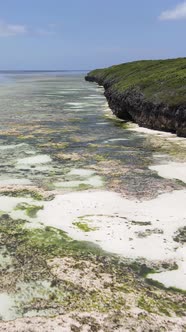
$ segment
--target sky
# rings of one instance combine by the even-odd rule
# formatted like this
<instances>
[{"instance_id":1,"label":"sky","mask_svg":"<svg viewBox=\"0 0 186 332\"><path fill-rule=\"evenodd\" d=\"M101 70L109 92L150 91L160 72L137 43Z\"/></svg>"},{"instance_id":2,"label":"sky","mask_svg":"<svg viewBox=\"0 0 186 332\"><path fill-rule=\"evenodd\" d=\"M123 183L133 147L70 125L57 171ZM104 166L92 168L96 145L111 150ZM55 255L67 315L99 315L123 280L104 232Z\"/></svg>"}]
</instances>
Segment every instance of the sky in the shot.
<instances>
[{"instance_id":1,"label":"sky","mask_svg":"<svg viewBox=\"0 0 186 332\"><path fill-rule=\"evenodd\" d=\"M58 70L83 69L87 70L95 68L106 67L114 64L143 59L158 59L180 57L186 56L186 44L185 40L186 28L186 0L180 0L29 0L1 0L0 5L0 70L46 70L50 69Z\"/></svg>"}]
</instances>

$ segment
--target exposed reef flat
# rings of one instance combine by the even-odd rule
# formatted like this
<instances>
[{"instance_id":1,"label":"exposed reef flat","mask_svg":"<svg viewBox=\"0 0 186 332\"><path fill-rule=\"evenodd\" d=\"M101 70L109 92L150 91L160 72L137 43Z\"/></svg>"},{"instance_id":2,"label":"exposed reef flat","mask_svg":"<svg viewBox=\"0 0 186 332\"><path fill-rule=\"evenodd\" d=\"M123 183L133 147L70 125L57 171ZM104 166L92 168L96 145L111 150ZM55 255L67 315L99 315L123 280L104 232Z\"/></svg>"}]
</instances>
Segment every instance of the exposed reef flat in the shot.
<instances>
[{"instance_id":1,"label":"exposed reef flat","mask_svg":"<svg viewBox=\"0 0 186 332\"><path fill-rule=\"evenodd\" d=\"M185 294L172 289L166 290L162 287L144 279L145 275L149 272L153 272L153 267L149 268L146 264L135 261L131 262L109 254L89 242L75 240L62 230L41 224L39 214L32 218L28 216L28 210L42 204L35 199L31 200L22 197L22 201L27 202L26 209L22 211L21 219L15 219L14 208L21 199L9 197L13 210L9 211L10 203L5 212L0 217L1 244L0 297L2 321L0 323L0 330L9 332L26 331L64 331L85 331L89 332L114 331L174 331L183 332L186 326L185 311ZM170 269L172 264L164 264L162 270ZM136 224L136 227L145 227L149 225L140 226Z\"/></svg>"},{"instance_id":2,"label":"exposed reef flat","mask_svg":"<svg viewBox=\"0 0 186 332\"><path fill-rule=\"evenodd\" d=\"M22 78L8 86L0 86L1 103L0 116L0 250L0 331L15 332L48 332L52 331L61 332L71 331L80 332L166 331L171 332L186 331L185 271L185 209L186 185L185 181L186 149L186 140L171 133L159 132L139 127L133 123L126 123L113 115L103 95L103 88L94 84L87 84L83 76L41 77L36 76ZM166 165L166 174L159 167Z\"/></svg>"},{"instance_id":3,"label":"exposed reef flat","mask_svg":"<svg viewBox=\"0 0 186 332\"><path fill-rule=\"evenodd\" d=\"M98 69L90 72L85 78L87 81L96 82L100 85L104 86L105 90L105 95L108 101L110 107L115 115L120 118L126 120L132 120L141 126L157 130L168 131L175 133L179 136L186 137L186 58L177 58L179 59L159 60L152 60L132 62L114 66L104 69Z\"/></svg>"}]
</instances>

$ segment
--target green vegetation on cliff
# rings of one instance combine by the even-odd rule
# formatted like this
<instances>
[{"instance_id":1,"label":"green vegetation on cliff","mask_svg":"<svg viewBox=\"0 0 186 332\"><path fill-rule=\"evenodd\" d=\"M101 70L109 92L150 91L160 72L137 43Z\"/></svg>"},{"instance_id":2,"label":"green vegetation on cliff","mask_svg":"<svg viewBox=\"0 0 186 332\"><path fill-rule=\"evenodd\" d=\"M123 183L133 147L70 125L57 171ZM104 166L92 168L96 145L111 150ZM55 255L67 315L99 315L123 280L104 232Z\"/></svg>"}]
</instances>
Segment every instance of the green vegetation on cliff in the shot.
<instances>
[{"instance_id":1,"label":"green vegetation on cliff","mask_svg":"<svg viewBox=\"0 0 186 332\"><path fill-rule=\"evenodd\" d=\"M186 58L177 58L179 59L157 60L146 60L127 63L117 65L104 69L98 69L90 72L87 77L94 78L101 84L107 84L109 87L111 84L113 89L121 93L129 89L133 88L142 92L146 98L155 102L162 102L171 105L182 105L186 104Z\"/></svg>"}]
</instances>

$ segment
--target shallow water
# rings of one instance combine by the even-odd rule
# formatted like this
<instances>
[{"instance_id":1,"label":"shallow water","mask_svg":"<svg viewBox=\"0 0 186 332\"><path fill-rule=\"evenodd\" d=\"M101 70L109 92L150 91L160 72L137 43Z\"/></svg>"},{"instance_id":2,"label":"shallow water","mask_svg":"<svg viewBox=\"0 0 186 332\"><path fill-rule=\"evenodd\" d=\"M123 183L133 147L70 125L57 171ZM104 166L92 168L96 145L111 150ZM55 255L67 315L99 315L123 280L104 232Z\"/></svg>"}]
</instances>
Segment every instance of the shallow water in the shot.
<instances>
[{"instance_id":1,"label":"shallow water","mask_svg":"<svg viewBox=\"0 0 186 332\"><path fill-rule=\"evenodd\" d=\"M105 99L102 88L84 81L84 75L80 74L72 75L54 75L28 75L14 75L9 83L0 87L0 98L1 102L0 113L0 169L3 176L0 186L16 178L21 181L26 178L31 183L49 190L54 189L56 183L61 183L64 191L66 179L70 181L68 174L72 168L79 169L92 169L99 175L104 177L106 187L117 191L121 191L129 196L141 197L157 195L157 191L165 191L172 186L178 187L176 182L156 177L156 173L148 169L149 165L153 164L153 153L160 150L160 147L154 147L154 142L149 142L149 136L130 129L128 125L112 116ZM94 188L94 181L89 181L87 187ZM78 176L72 175L72 181L79 180ZM67 184L67 190L73 185Z\"/></svg>"},{"instance_id":2,"label":"shallow water","mask_svg":"<svg viewBox=\"0 0 186 332\"><path fill-rule=\"evenodd\" d=\"M13 75L8 82L0 85L0 190L5 190L32 188L37 188L59 194L50 202L43 202L39 203L30 198L0 196L0 212L10 214L13 219L23 218L29 223L24 228L41 228L45 225L54 226L66 231L72 238L97 243L106 250L129 257L162 260L167 257L171 260L177 259L176 251L179 247L172 239L177 228L173 227L177 221L177 213L166 213L169 203L169 198L161 202L160 194L173 192L173 202L178 195L182 213L178 224L181 228L185 223L181 190L186 188L185 179L186 139L177 139L174 135L145 130L132 124L128 124L114 117L106 102L102 88L84 81L84 74L71 74L48 74ZM29 296L34 291L37 296L38 289L48 289L51 285L39 284L35 280L28 290L28 299L19 298L19 293L23 294L24 287L20 286L21 292L15 291L14 295L4 292L0 294L0 314L4 320L17 317L23 316L20 306L24 305L24 301L31 301ZM26 208L17 208L21 203L28 204L32 208L36 206L42 209L33 217L27 214ZM3 268L11 264L11 259L3 246L1 258ZM146 256L146 247L153 242L162 250L157 251L155 246ZM89 223L89 232L83 232L77 225ZM35 311L29 310L28 316L36 315ZM172 217L173 221L171 230L168 223ZM121 197L111 193L107 191L121 193ZM180 190L180 196L174 192L174 190ZM4 301L6 305L4 309L1 305ZM66 192L73 196L64 195L60 196ZM181 269L181 281L184 274ZM179 282L172 286L179 287ZM160 273L158 280L162 281ZM161 207L160 212L156 205ZM92 194L89 190L97 192ZM146 203L140 204L145 199ZM126 197L125 202L122 197Z\"/></svg>"}]
</instances>

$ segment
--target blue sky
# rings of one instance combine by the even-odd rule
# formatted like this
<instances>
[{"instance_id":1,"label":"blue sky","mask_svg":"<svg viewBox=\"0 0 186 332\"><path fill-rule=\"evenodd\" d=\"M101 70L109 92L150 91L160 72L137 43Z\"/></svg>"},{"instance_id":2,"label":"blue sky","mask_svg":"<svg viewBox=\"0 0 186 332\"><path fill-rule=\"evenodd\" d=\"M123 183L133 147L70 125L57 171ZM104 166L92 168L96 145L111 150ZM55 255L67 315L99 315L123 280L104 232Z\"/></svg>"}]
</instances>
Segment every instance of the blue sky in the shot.
<instances>
[{"instance_id":1,"label":"blue sky","mask_svg":"<svg viewBox=\"0 0 186 332\"><path fill-rule=\"evenodd\" d=\"M186 56L186 44L185 40L186 26L186 1L179 0L58 0L8 0L0 2L0 69L89 69L108 66L113 64L140 59L168 58Z\"/></svg>"}]
</instances>

